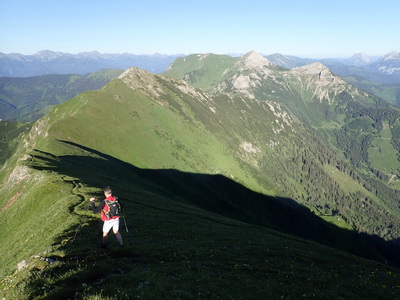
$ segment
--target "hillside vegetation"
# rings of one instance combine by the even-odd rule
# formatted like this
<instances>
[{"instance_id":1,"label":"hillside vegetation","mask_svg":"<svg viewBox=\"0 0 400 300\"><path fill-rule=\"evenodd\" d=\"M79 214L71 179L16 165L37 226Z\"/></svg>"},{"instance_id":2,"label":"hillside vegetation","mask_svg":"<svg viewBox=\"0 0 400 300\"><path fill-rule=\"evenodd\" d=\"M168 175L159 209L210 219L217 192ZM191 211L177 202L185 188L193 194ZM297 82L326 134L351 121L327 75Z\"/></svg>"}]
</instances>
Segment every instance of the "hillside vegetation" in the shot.
<instances>
[{"instance_id":1,"label":"hillside vegetation","mask_svg":"<svg viewBox=\"0 0 400 300\"><path fill-rule=\"evenodd\" d=\"M20 143L1 171L2 184L0 190L4 196L0 201L3 236L0 248L4 261L0 270L2 296L8 299L115 299L127 298L162 299L221 298L245 299L276 298L291 299L316 297L329 299L372 298L392 299L397 296L399 274L394 247L390 242L348 229L348 224L368 227L377 215L364 215L363 219L340 222L342 215L332 211L333 205L343 204L342 214L355 199L353 195L371 195L371 206L388 207L395 203L373 194L367 187L352 160L334 149L340 145L328 128L340 129L340 124L331 123L320 132L315 129L321 120L319 114L305 125L306 114L296 115L293 111L309 107L303 102L292 108L286 104L258 98L249 91L247 95L219 93L209 94L182 81L131 68L98 91L88 91L54 108L45 116L34 123L30 131L19 139ZM112 238L109 250L95 248L101 237L101 221L87 210L89 198L94 195L101 199L101 187L111 185L124 204L125 217L120 224L126 246L120 249ZM344 229L328 223L314 214L312 210L334 218ZM397 221L397 211L394 205L385 220L393 219L392 227ZM396 229L383 224L389 235L396 235ZM16 265L25 260L27 266L16 272ZM355 207L351 212L362 214L361 208ZM281 68L269 66L277 72L285 72ZM390 185L388 193L396 192ZM224 85L214 86L222 91Z\"/></svg>"}]
</instances>

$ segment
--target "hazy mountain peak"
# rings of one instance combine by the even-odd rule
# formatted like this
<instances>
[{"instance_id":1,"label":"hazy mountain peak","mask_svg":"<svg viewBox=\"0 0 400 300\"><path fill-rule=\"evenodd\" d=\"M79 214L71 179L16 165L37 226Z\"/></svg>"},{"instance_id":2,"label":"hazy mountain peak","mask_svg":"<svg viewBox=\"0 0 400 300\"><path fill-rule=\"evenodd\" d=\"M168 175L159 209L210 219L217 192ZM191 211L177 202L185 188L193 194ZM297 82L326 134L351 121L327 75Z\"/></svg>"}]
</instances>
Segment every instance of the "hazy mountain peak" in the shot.
<instances>
[{"instance_id":1,"label":"hazy mountain peak","mask_svg":"<svg viewBox=\"0 0 400 300\"><path fill-rule=\"evenodd\" d=\"M97 51L92 51L90 52L81 52L76 55L77 57L86 58L99 58L103 57L103 55Z\"/></svg>"},{"instance_id":2,"label":"hazy mountain peak","mask_svg":"<svg viewBox=\"0 0 400 300\"><path fill-rule=\"evenodd\" d=\"M360 52L362 53L358 53L352 54L354 55L350 58L355 59L360 58L364 59L368 59L370 57L365 53L364 53Z\"/></svg>"},{"instance_id":3,"label":"hazy mountain peak","mask_svg":"<svg viewBox=\"0 0 400 300\"><path fill-rule=\"evenodd\" d=\"M366 54L364 53L355 53L350 59L350 60L353 64L357 66L361 66L366 65L372 62L371 58Z\"/></svg>"},{"instance_id":4,"label":"hazy mountain peak","mask_svg":"<svg viewBox=\"0 0 400 300\"><path fill-rule=\"evenodd\" d=\"M46 60L51 60L59 57L63 54L59 52L56 52L48 50L42 50L38 52L33 56L35 56L41 59Z\"/></svg>"},{"instance_id":5,"label":"hazy mountain peak","mask_svg":"<svg viewBox=\"0 0 400 300\"><path fill-rule=\"evenodd\" d=\"M34 54L35 55L39 56L48 55L52 55L56 54L56 52L49 50L41 50Z\"/></svg>"},{"instance_id":6,"label":"hazy mountain peak","mask_svg":"<svg viewBox=\"0 0 400 300\"><path fill-rule=\"evenodd\" d=\"M400 53L397 51L393 51L387 54L383 57L382 61L395 60L400 59Z\"/></svg>"},{"instance_id":7,"label":"hazy mountain peak","mask_svg":"<svg viewBox=\"0 0 400 300\"><path fill-rule=\"evenodd\" d=\"M239 59L238 64L248 69L261 68L265 66L268 66L273 64L266 58L260 54L254 51L251 51L243 56Z\"/></svg>"}]
</instances>

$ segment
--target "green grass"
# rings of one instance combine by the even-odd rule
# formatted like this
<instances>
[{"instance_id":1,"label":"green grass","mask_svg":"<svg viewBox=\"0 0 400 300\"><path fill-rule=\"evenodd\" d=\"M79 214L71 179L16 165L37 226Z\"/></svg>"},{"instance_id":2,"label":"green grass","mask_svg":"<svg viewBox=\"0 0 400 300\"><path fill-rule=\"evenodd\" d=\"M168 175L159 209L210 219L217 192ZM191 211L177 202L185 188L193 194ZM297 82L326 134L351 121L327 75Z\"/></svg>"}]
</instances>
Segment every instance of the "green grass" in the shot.
<instances>
[{"instance_id":1,"label":"green grass","mask_svg":"<svg viewBox=\"0 0 400 300\"><path fill-rule=\"evenodd\" d=\"M397 156L397 152L391 143L391 139L392 137L390 127L386 126L381 131L379 136L374 138L369 149L368 150L368 154L371 165L375 168L383 171L389 174L397 174L400 169L400 162Z\"/></svg>"},{"instance_id":2,"label":"green grass","mask_svg":"<svg viewBox=\"0 0 400 300\"><path fill-rule=\"evenodd\" d=\"M399 292L399 271L392 263L384 264L388 243L359 234L324 221L291 199L273 196L272 173L259 174L262 158L278 171L286 166L285 155L299 158L292 163L302 167L303 161L317 156L305 155L318 147L307 142L312 140L300 127L301 122L294 122L295 131L291 131L265 104L236 97L221 96L201 101L181 92L172 81L152 76L152 90L138 84L142 78L136 75L135 90L129 88L117 79L101 91L87 92L57 107L34 125L0 175L3 180L0 218L5 229L0 247L5 262L0 266L0 296L9 299L119 299L124 298L161 299L267 299L272 298L293 299L314 297L332 299L372 298L393 299ZM89 198L94 195L102 198L101 187L111 185L124 204L128 233L121 225L126 248L119 248L112 236L109 250L95 248L101 237L101 220L87 211ZM332 164L324 166L345 192L355 193L362 188L346 174L337 170ZM263 151L250 153L239 147L245 140ZM16 264L23 260L28 262L28 269L15 272ZM271 140L277 140L279 136L280 149L267 146ZM156 90L162 95L154 99L147 95ZM300 185L294 176L288 180L290 185ZM56 260L50 265L39 257ZM210 114L209 104L216 109ZM273 130L281 128L279 135Z\"/></svg>"},{"instance_id":3,"label":"green grass","mask_svg":"<svg viewBox=\"0 0 400 300\"><path fill-rule=\"evenodd\" d=\"M302 125L302 119L292 118L289 125L282 120L284 112L289 115L286 105L293 111L301 112L315 130L323 130L325 135L331 138L332 143L336 143L333 122L326 128L322 112L327 108L326 104L320 107L315 103L304 103L297 95L266 80L260 91L276 90L275 97L284 102L279 109L277 103L272 110L265 102L254 101L237 96L230 97L222 95L205 100L201 100L181 91L182 83L159 76L132 72L134 89L130 88L120 80L116 80L100 91L87 92L58 107L46 116L49 138L44 138L37 142L37 147L55 154L59 153L51 139L67 140L95 149L141 168L156 169L171 169L204 174L221 174L256 191L270 195L277 195L294 198L311 208L329 202L331 210L336 210L339 205L335 196L342 193L352 198L345 201L357 201L355 193L359 191L378 203L393 201L392 197L383 200L365 189L360 181L339 177L341 191L335 193L328 185L336 174L325 173L321 176L312 174L313 183L306 187L301 182L310 175L301 165L301 161L315 161L318 166L323 163L334 169L337 163L333 160L331 165L321 161L321 157L335 157L334 150L328 145L322 147L316 143L315 136L319 135ZM373 134L372 118L347 119L350 130L345 136L348 141L355 139L355 143L349 142L348 151L353 147L359 152L361 148L359 137L361 130L365 134ZM253 152L246 151L241 145L250 143L257 150ZM323 184L321 195L313 186L317 184ZM156 90L160 97L154 98L148 96ZM152 89L147 90L146 79L152 83ZM336 128L344 121L339 116ZM274 147L268 146L278 141L280 146ZM394 223L390 220L382 226L390 226ZM351 217L350 212L342 212L348 215L347 221ZM291 84L294 90L296 84L294 80ZM212 58L207 56L204 61ZM299 145L304 143L304 149ZM367 219L362 221L368 223Z\"/></svg>"},{"instance_id":4,"label":"green grass","mask_svg":"<svg viewBox=\"0 0 400 300\"><path fill-rule=\"evenodd\" d=\"M326 215L320 215L321 218L326 221L340 228L351 230L352 230L352 228L349 224L344 221L342 217L338 216Z\"/></svg>"},{"instance_id":5,"label":"green grass","mask_svg":"<svg viewBox=\"0 0 400 300\"><path fill-rule=\"evenodd\" d=\"M363 188L353 179L349 176L343 172L339 171L338 169L333 166L329 165L325 165L324 167L325 169L331 176L341 187L344 192L349 194L351 193L355 193L359 191L360 191L367 193L369 192Z\"/></svg>"},{"instance_id":6,"label":"green grass","mask_svg":"<svg viewBox=\"0 0 400 300\"><path fill-rule=\"evenodd\" d=\"M197 110L205 108L187 105L194 102L197 106L197 100L189 99L186 103L171 91L165 97L167 107L129 89L119 81L115 81L108 90L88 92L59 106L52 112L47 115L48 123L52 124L49 131L50 136L57 139L74 141L83 144L140 167L147 168L169 168L187 171L214 174L220 173L232 177L252 188L267 192L261 188L257 179L238 162L231 150L227 148L223 140L211 134L205 126L194 119L193 115L198 114ZM50 139L44 139L38 143L52 152L58 153ZM98 132L104 139L96 135L88 135L88 132Z\"/></svg>"},{"instance_id":7,"label":"green grass","mask_svg":"<svg viewBox=\"0 0 400 300\"><path fill-rule=\"evenodd\" d=\"M59 232L49 232L53 242L43 241L43 236L32 234L41 230L33 227L30 241L20 240L25 246L31 245L19 259L27 259L29 268L15 273L10 272L0 282L0 295L8 299L106 299L136 298L147 299L243 299L280 298L284 299L313 298L340 299L363 298L394 299L399 291L398 281L400 272L390 267L263 227L245 223L207 211L190 204L190 199L180 199L174 187L168 188L157 185L157 180L152 180L140 170L130 171L128 166L121 165L117 161L79 157L66 157L57 159L45 153L36 153L35 159L28 163L36 168L46 186L41 186L42 194L38 194L49 207L43 214L44 225L53 225ZM107 183L113 185L117 194L124 203L125 218L129 232L122 226L125 248L118 248L115 238L111 236L109 250L95 248L100 239L101 223L98 217L87 212L88 198L92 195L101 195L99 183L104 183L110 172L99 170L106 165L120 165L119 170L111 173L123 175L109 177ZM15 232L15 237L35 223L36 217L27 218ZM67 198L54 203L43 194L55 195L65 193ZM35 254L56 260L52 265L31 256ZM18 200L9 210L22 206ZM87 161L86 168L76 169L76 163L84 166ZM55 174L51 166L56 166L59 172ZM10 218L10 222L19 222L14 218ZM5 235L9 240L14 235Z\"/></svg>"}]
</instances>

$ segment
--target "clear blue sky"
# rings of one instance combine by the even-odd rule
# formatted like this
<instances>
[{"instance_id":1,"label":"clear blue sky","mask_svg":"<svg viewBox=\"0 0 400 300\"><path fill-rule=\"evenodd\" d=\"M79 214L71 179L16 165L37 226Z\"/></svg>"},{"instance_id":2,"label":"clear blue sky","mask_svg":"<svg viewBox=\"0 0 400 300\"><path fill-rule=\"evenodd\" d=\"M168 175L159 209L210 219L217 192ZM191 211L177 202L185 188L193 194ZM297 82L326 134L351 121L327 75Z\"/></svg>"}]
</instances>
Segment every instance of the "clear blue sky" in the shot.
<instances>
[{"instance_id":1,"label":"clear blue sky","mask_svg":"<svg viewBox=\"0 0 400 300\"><path fill-rule=\"evenodd\" d=\"M245 53L253 50L266 55L278 52L283 54L314 58L329 57L344 57L361 52L371 55L381 55L395 50L400 51L400 0L394 0L308 0L245 1L205 0L198 1L150 0L1 0L0 11L0 52L11 53L33 54L41 50L48 50L72 53L87 52L96 50L102 53L169 54L214 53L218 54L233 53Z\"/></svg>"}]
</instances>

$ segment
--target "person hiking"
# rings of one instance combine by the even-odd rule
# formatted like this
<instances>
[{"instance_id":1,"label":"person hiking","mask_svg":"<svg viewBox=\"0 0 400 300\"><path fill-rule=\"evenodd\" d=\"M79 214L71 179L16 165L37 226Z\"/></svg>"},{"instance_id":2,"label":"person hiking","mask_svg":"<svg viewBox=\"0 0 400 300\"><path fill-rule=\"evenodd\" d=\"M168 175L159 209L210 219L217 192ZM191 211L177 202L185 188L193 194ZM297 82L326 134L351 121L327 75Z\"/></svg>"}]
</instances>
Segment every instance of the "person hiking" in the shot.
<instances>
[{"instance_id":1,"label":"person hiking","mask_svg":"<svg viewBox=\"0 0 400 300\"><path fill-rule=\"evenodd\" d=\"M90 197L91 210L95 213L101 212L101 218L103 222L104 220L103 227L103 237L102 242L99 246L104 248L107 246L108 236L109 231L112 229L118 241L120 246L123 247L123 240L121 234L119 230L120 217L118 215L114 216L110 216L109 211L110 213L110 208L108 203L112 204L112 203L117 201L117 198L113 196L111 187L108 186L103 189L104 194L106 198L96 207L94 202L97 201L95 197Z\"/></svg>"}]
</instances>

